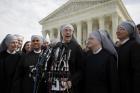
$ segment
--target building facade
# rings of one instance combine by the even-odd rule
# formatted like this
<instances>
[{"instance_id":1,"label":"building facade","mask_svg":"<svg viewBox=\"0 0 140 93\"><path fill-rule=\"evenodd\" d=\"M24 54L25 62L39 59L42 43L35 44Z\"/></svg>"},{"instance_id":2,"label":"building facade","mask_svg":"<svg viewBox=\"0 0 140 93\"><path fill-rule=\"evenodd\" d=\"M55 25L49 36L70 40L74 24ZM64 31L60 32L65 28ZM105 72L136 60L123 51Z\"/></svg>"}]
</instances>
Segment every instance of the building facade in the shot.
<instances>
[{"instance_id":1,"label":"building facade","mask_svg":"<svg viewBox=\"0 0 140 93\"><path fill-rule=\"evenodd\" d=\"M72 24L74 26L75 30L74 32L78 42L80 43L78 44L84 45L89 33L98 29L105 29L109 32L115 42L116 40L116 35L115 35L117 28L118 24L122 21L127 20L132 20L127 11L122 1L123 0L70 0L64 4L59 8L57 9L52 13L43 19L39 22L42 26L42 33L43 37L46 37L46 34L50 34L49 35L51 39L58 38L59 40L60 34L60 29L61 25L68 23Z\"/></svg>"}]
</instances>

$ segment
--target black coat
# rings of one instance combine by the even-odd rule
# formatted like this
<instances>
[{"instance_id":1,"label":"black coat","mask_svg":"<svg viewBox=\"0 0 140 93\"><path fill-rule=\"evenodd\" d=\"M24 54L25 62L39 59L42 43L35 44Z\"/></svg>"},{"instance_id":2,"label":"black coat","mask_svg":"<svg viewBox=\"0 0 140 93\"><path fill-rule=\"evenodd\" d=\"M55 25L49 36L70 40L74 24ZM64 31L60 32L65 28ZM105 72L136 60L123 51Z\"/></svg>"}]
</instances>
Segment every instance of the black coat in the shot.
<instances>
[{"instance_id":1,"label":"black coat","mask_svg":"<svg viewBox=\"0 0 140 93\"><path fill-rule=\"evenodd\" d=\"M33 93L34 81L32 77L31 76L31 71L34 66L35 68L36 63L38 62L38 58L40 54L41 53L34 53L33 51L29 53L30 54L25 55L24 54L20 60L20 64L18 64L18 66L16 70L16 72L14 78L14 82L15 82L13 86L13 90L12 93Z\"/></svg>"},{"instance_id":2,"label":"black coat","mask_svg":"<svg viewBox=\"0 0 140 93\"><path fill-rule=\"evenodd\" d=\"M84 88L83 86L84 90L84 93L119 93L118 83L117 66L117 60L116 62L115 57L105 50L103 49L97 54L93 54L93 53L89 51L85 56L86 56L85 61L85 65L83 82Z\"/></svg>"},{"instance_id":3,"label":"black coat","mask_svg":"<svg viewBox=\"0 0 140 93\"><path fill-rule=\"evenodd\" d=\"M119 73L120 87L121 93L140 93L140 45L134 40L130 40L128 41L124 44L121 46L117 48L119 59L118 67Z\"/></svg>"},{"instance_id":4,"label":"black coat","mask_svg":"<svg viewBox=\"0 0 140 93\"><path fill-rule=\"evenodd\" d=\"M72 93L79 93L79 83L81 79L81 73L82 69L81 71L82 65L82 63L83 53L81 48L79 44L78 46L78 43L74 41L72 41L64 45L67 46L68 49L72 49L71 50L70 60L68 62L70 69L70 75L71 73L69 80L73 81L72 82ZM52 63L52 59L53 59L52 57L48 64L48 70L49 72ZM61 47L62 45L62 44L60 41L54 48L54 49L58 47ZM40 92L43 93L47 93L45 92Z\"/></svg>"},{"instance_id":5,"label":"black coat","mask_svg":"<svg viewBox=\"0 0 140 93\"><path fill-rule=\"evenodd\" d=\"M4 51L0 53L0 84L1 90L0 88L0 93L11 93L12 89L13 82L13 78L15 74L16 68L18 64L21 57L18 53L14 54L10 54L5 51Z\"/></svg>"}]
</instances>

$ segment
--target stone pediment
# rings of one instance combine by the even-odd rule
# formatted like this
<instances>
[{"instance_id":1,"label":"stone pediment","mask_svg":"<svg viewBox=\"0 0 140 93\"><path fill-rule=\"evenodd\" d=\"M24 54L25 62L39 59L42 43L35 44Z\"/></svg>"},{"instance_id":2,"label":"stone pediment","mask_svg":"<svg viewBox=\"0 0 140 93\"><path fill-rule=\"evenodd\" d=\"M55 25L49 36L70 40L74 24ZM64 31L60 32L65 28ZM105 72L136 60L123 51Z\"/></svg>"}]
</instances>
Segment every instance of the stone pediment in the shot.
<instances>
[{"instance_id":1,"label":"stone pediment","mask_svg":"<svg viewBox=\"0 0 140 93\"><path fill-rule=\"evenodd\" d=\"M45 20L43 21L45 21L56 18L57 17L63 16L67 16L72 13L82 10L88 8L99 5L100 4L104 3L108 1L111 1L109 0L72 0L70 1L69 1L65 4L63 5L55 11L45 18L44 17Z\"/></svg>"}]
</instances>

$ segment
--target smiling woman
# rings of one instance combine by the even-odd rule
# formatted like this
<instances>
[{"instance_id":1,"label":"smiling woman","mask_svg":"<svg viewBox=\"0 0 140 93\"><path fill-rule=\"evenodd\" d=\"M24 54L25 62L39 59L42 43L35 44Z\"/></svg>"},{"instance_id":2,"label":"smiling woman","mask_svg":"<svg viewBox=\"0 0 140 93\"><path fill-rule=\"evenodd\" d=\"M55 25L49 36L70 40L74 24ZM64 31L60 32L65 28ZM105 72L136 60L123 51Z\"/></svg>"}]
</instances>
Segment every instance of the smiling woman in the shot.
<instances>
[{"instance_id":1,"label":"smiling woman","mask_svg":"<svg viewBox=\"0 0 140 93\"><path fill-rule=\"evenodd\" d=\"M139 57L140 49L140 39L135 28L136 27L133 23L128 21L123 21L125 22L120 23L118 27L118 29L116 33L117 36L120 41L119 40L120 44L117 48L116 47L118 54L118 59L119 57L118 64L119 79L120 85L120 89L121 93L140 93L140 88L139 90L140 82L140 55Z\"/></svg>"},{"instance_id":2,"label":"smiling woman","mask_svg":"<svg viewBox=\"0 0 140 93\"><path fill-rule=\"evenodd\" d=\"M20 57L20 56L16 51L18 43L17 43L18 41L16 36L10 34L6 36L3 43L4 43L5 46L3 47L7 47L2 51L0 53L0 74L1 72L0 77L0 83L1 81L0 86L0 92L3 93L1 92L6 93L11 93L13 81L11 80L13 80L16 69L16 67L19 61Z\"/></svg>"}]
</instances>

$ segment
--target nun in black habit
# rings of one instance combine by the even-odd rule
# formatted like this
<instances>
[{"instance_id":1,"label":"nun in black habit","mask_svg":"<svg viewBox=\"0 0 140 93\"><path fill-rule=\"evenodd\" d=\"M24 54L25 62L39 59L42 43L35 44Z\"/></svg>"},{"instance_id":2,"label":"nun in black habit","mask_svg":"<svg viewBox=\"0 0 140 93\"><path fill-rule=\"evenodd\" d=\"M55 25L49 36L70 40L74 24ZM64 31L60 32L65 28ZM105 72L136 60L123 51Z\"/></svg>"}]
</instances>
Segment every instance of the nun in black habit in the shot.
<instances>
[{"instance_id":1,"label":"nun in black habit","mask_svg":"<svg viewBox=\"0 0 140 93\"><path fill-rule=\"evenodd\" d=\"M134 23L130 21L125 21L121 23L120 23L117 30L116 34L118 39L119 39L117 46L118 58L119 56L118 65L119 77L120 87L121 93L140 93L140 40L139 35L136 30L136 27Z\"/></svg>"},{"instance_id":2,"label":"nun in black habit","mask_svg":"<svg viewBox=\"0 0 140 93\"><path fill-rule=\"evenodd\" d=\"M43 40L41 36L37 35L33 35L31 38L31 42L32 50L30 53L23 55L20 61L20 63L17 68L16 71L14 79L14 83L15 82L13 86L13 90L12 93L33 93L34 80L32 76L32 73L36 64L37 64L39 56L42 51L41 52L41 47L43 43Z\"/></svg>"},{"instance_id":3,"label":"nun in black habit","mask_svg":"<svg viewBox=\"0 0 140 93\"><path fill-rule=\"evenodd\" d=\"M13 35L9 34L8 34L4 40L4 42L3 42L5 46L4 47L0 53L0 93L11 93L13 83L13 79L16 69L17 66L19 62L21 56L16 52L17 47L18 43L17 37Z\"/></svg>"},{"instance_id":4,"label":"nun in black habit","mask_svg":"<svg viewBox=\"0 0 140 93\"><path fill-rule=\"evenodd\" d=\"M95 31L89 34L87 46L90 49L87 52L85 56L85 65L83 79L84 89L84 93L119 93L118 84L117 66L117 53L111 39L109 37L107 33L107 32L99 30L100 31Z\"/></svg>"},{"instance_id":5,"label":"nun in black habit","mask_svg":"<svg viewBox=\"0 0 140 93\"><path fill-rule=\"evenodd\" d=\"M80 77L81 73L82 58L82 50L80 46L74 38L74 29L72 25L70 24L64 24L66 25L62 25L60 30L61 30L60 34L61 38L60 37L60 42L57 43L53 50L53 58L52 56L51 61L48 62L48 68L47 72L52 73L54 74L49 75L48 73L49 78L51 78L47 80L53 79L50 81L48 81L47 85L51 85L48 88L47 92L44 93L47 93L49 90L49 93L79 93L78 89L79 87L79 83L81 76ZM60 57L63 50L65 48L66 51L63 53L70 54L69 57L67 61L66 62L64 58L61 62L61 60L59 60L59 57L60 59L63 57ZM56 65L59 64L61 65ZM58 58L58 61L57 59Z\"/></svg>"}]
</instances>

